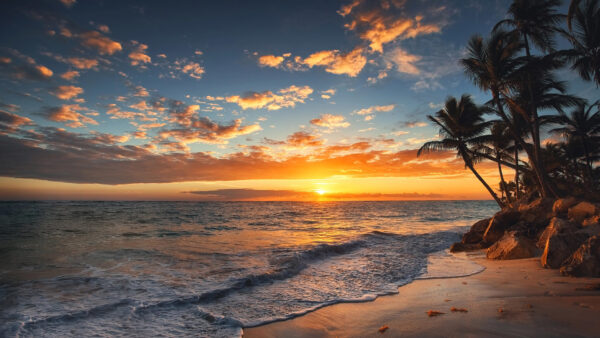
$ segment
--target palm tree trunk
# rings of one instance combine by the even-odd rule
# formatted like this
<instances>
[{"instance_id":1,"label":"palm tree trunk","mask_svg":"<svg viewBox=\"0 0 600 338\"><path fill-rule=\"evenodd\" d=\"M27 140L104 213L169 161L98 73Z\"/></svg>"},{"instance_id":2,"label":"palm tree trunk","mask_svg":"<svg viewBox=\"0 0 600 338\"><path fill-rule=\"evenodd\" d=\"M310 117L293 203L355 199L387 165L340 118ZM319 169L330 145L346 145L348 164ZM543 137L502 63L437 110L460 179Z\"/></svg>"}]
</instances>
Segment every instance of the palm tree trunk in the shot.
<instances>
[{"instance_id":1,"label":"palm tree trunk","mask_svg":"<svg viewBox=\"0 0 600 338\"><path fill-rule=\"evenodd\" d=\"M518 201L520 197L519 190L519 171L518 162L519 162L518 158L518 154L519 152L517 144L515 144L515 165L516 163L515 170L515 201Z\"/></svg>"},{"instance_id":2,"label":"palm tree trunk","mask_svg":"<svg viewBox=\"0 0 600 338\"><path fill-rule=\"evenodd\" d=\"M499 173L501 180L501 189L502 197L506 196L506 200L508 201L509 200L509 196L503 174L502 167L500 163L500 157L501 156L497 155L498 161L498 167Z\"/></svg>"},{"instance_id":3,"label":"palm tree trunk","mask_svg":"<svg viewBox=\"0 0 600 338\"><path fill-rule=\"evenodd\" d=\"M493 198L500 207L501 209L504 208L504 205L502 201L501 201L493 190L478 173L475 169L471 160L468 156L468 152L464 151L467 149L460 150L459 148L459 151L461 154L466 166L467 166L488 191Z\"/></svg>"},{"instance_id":4,"label":"palm tree trunk","mask_svg":"<svg viewBox=\"0 0 600 338\"><path fill-rule=\"evenodd\" d=\"M591 158L589 152L587 139L583 138L582 141L584 149L586 159L588 179L589 179L588 183L593 185L593 170Z\"/></svg>"},{"instance_id":5,"label":"palm tree trunk","mask_svg":"<svg viewBox=\"0 0 600 338\"><path fill-rule=\"evenodd\" d=\"M529 148L524 140L518 133L514 128L510 120L506 115L502 106L499 99L499 93L497 90L493 90L492 92L494 100L498 108L499 115L505 123L509 126L509 130L515 139L527 153L532 168L534 173L534 177L536 178L542 195L545 195L546 188L542 177L544 174L543 170L540 166L540 162L538 158L537 154L535 150L535 140L534 143L533 151ZM526 116L523 116L525 121L529 122ZM536 138L533 135L534 133L532 129L532 138Z\"/></svg>"},{"instance_id":6,"label":"palm tree trunk","mask_svg":"<svg viewBox=\"0 0 600 338\"><path fill-rule=\"evenodd\" d=\"M530 122L532 130L533 151L539 172L538 179L540 182L540 193L541 197L548 197L550 193L554 198L558 197L548 183L546 174L541 155L541 150L539 118L537 112L537 106L532 88L532 81L530 76L528 73L527 78L528 89L530 96L530 111L532 119ZM530 48L527 35L525 33L524 38L527 61L529 64L531 61L531 57Z\"/></svg>"}]
</instances>

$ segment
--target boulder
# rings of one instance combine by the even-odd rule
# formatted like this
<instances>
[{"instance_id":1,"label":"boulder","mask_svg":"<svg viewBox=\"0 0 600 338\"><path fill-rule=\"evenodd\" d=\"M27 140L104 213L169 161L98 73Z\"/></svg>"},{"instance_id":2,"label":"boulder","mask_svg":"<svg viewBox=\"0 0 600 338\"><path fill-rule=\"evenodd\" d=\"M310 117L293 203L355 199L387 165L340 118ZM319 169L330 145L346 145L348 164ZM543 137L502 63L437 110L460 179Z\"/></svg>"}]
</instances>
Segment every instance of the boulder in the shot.
<instances>
[{"instance_id":1,"label":"boulder","mask_svg":"<svg viewBox=\"0 0 600 338\"><path fill-rule=\"evenodd\" d=\"M543 267L552 269L559 268L564 261L588 238L588 235L581 233L573 232L563 233L555 232L548 237L541 259L541 263Z\"/></svg>"},{"instance_id":2,"label":"boulder","mask_svg":"<svg viewBox=\"0 0 600 338\"><path fill-rule=\"evenodd\" d=\"M576 224L568 220L556 217L551 219L549 224L542 233L539 238L537 242L537 246L542 249L545 248L548 238L556 233L574 232L574 231L578 230Z\"/></svg>"},{"instance_id":3,"label":"boulder","mask_svg":"<svg viewBox=\"0 0 600 338\"><path fill-rule=\"evenodd\" d=\"M482 249L482 248L481 244L477 243L467 243L467 244L460 242L456 242L450 246L450 252L456 253L454 252L472 251Z\"/></svg>"},{"instance_id":4,"label":"boulder","mask_svg":"<svg viewBox=\"0 0 600 338\"><path fill-rule=\"evenodd\" d=\"M565 261L561 267L560 272L563 275L567 275L581 277L600 277L600 236L596 235L591 237L584 243Z\"/></svg>"},{"instance_id":5,"label":"boulder","mask_svg":"<svg viewBox=\"0 0 600 338\"><path fill-rule=\"evenodd\" d=\"M584 227L593 226L599 224L600 224L600 217L599 215L595 215L587 218L582 221L582 226Z\"/></svg>"},{"instance_id":6,"label":"boulder","mask_svg":"<svg viewBox=\"0 0 600 338\"><path fill-rule=\"evenodd\" d=\"M581 229L580 229L575 233L579 233L587 235L589 237L597 235L600 235L600 224L596 223L595 224L586 226Z\"/></svg>"},{"instance_id":7,"label":"boulder","mask_svg":"<svg viewBox=\"0 0 600 338\"><path fill-rule=\"evenodd\" d=\"M516 232L506 232L503 237L490 247L487 249L487 259L498 259L505 260L535 257L539 252L533 241L525 237L516 235Z\"/></svg>"},{"instance_id":8,"label":"boulder","mask_svg":"<svg viewBox=\"0 0 600 338\"><path fill-rule=\"evenodd\" d=\"M596 212L596 208L594 204L584 201L568 209L568 217L574 220L578 223L582 223L584 219L594 215Z\"/></svg>"},{"instance_id":9,"label":"boulder","mask_svg":"<svg viewBox=\"0 0 600 338\"><path fill-rule=\"evenodd\" d=\"M494 243L500 239L504 234L506 230L516 223L519 219L521 214L517 211L511 210L504 210L495 214L493 218L490 221L483 236L483 241L489 244Z\"/></svg>"},{"instance_id":10,"label":"boulder","mask_svg":"<svg viewBox=\"0 0 600 338\"><path fill-rule=\"evenodd\" d=\"M473 244L481 242L483 240L483 236L488 226L491 219L484 219L479 221L472 225L471 229L463 235L461 242L464 244Z\"/></svg>"},{"instance_id":11,"label":"boulder","mask_svg":"<svg viewBox=\"0 0 600 338\"><path fill-rule=\"evenodd\" d=\"M568 197L556 200L554 204L553 205L552 210L555 215L567 213L569 208L573 206L577 203L577 199L575 197L569 196L571 197Z\"/></svg>"}]
</instances>

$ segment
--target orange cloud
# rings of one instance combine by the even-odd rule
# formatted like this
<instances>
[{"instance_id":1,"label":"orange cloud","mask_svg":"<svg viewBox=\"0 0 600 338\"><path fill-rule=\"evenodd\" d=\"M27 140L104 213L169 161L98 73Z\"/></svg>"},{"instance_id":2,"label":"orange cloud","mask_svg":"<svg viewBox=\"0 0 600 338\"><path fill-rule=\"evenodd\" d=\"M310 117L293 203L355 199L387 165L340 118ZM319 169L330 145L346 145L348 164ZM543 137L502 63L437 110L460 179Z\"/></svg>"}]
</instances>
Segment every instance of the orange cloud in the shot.
<instances>
[{"instance_id":1,"label":"orange cloud","mask_svg":"<svg viewBox=\"0 0 600 338\"><path fill-rule=\"evenodd\" d=\"M96 50L99 54L104 55L113 55L114 53L122 50L122 47L120 43L112 40L109 38L96 31L88 31L78 35L81 40L81 44L86 47Z\"/></svg>"},{"instance_id":2,"label":"orange cloud","mask_svg":"<svg viewBox=\"0 0 600 338\"><path fill-rule=\"evenodd\" d=\"M135 66L146 63L150 63L151 62L151 58L149 55L145 54L147 49L148 49L148 45L142 44L136 41L133 41L134 49L128 56L131 60L131 66Z\"/></svg>"},{"instance_id":3,"label":"orange cloud","mask_svg":"<svg viewBox=\"0 0 600 338\"><path fill-rule=\"evenodd\" d=\"M277 110L288 107L294 107L298 103L304 103L304 100L310 96L314 91L311 87L307 86L298 87L298 86L293 85L289 87L281 89L276 94L270 91L266 91L261 93L253 92L248 93L242 96L238 95L231 96L224 98L228 102L238 104L243 109L260 109L265 107L269 110Z\"/></svg>"},{"instance_id":4,"label":"orange cloud","mask_svg":"<svg viewBox=\"0 0 600 338\"><path fill-rule=\"evenodd\" d=\"M71 122L66 125L72 128L76 128L83 127L88 124L98 125L98 122L91 118L78 112L87 109L82 107L77 104L73 104L71 105L64 105L59 107L55 107L47 108L45 112L45 117L51 121L60 122Z\"/></svg>"},{"instance_id":5,"label":"orange cloud","mask_svg":"<svg viewBox=\"0 0 600 338\"><path fill-rule=\"evenodd\" d=\"M258 61L259 65L263 67L266 66L276 68L283 63L285 57L281 56L269 55L259 56Z\"/></svg>"},{"instance_id":6,"label":"orange cloud","mask_svg":"<svg viewBox=\"0 0 600 338\"><path fill-rule=\"evenodd\" d=\"M348 53L342 54L337 50L326 50L317 52L310 55L299 62L311 68L318 66L325 67L325 71L339 75L344 74L352 77L356 77L364 67L366 64L367 60L363 53L363 48L358 47Z\"/></svg>"},{"instance_id":7,"label":"orange cloud","mask_svg":"<svg viewBox=\"0 0 600 338\"><path fill-rule=\"evenodd\" d=\"M304 156L297 155L284 158L273 158L265 154L258 147L249 153L236 153L216 158L209 153L157 154L150 152L152 145L136 146L125 146L100 143L82 135L46 127L29 134L25 138L0 135L0 153L7 155L0 163L0 176L35 178L67 182L114 184L163 182L249 180L254 179L322 179L341 175L347 177L470 177L462 162L452 152L431 154L424 158L416 158L416 149L404 150L396 152L375 150L319 157L312 154ZM299 132L289 138L290 143L317 146L323 142L303 132ZM491 172L495 170L494 164L485 162L477 165L481 170ZM180 144L170 145L185 150ZM366 145L359 145L357 149L365 149Z\"/></svg>"},{"instance_id":8,"label":"orange cloud","mask_svg":"<svg viewBox=\"0 0 600 338\"><path fill-rule=\"evenodd\" d=\"M414 75L418 75L420 72L419 68L414 64L422 59L421 56L409 54L401 48L397 48L385 54L385 59L395 64L398 72L410 74Z\"/></svg>"},{"instance_id":9,"label":"orange cloud","mask_svg":"<svg viewBox=\"0 0 600 338\"><path fill-rule=\"evenodd\" d=\"M12 113L6 111L0 110L0 135L3 134L15 132L20 126L25 125L34 125L31 119Z\"/></svg>"},{"instance_id":10,"label":"orange cloud","mask_svg":"<svg viewBox=\"0 0 600 338\"><path fill-rule=\"evenodd\" d=\"M60 75L60 77L66 80L71 81L77 77L81 76L79 75L81 74L77 71L68 71Z\"/></svg>"},{"instance_id":11,"label":"orange cloud","mask_svg":"<svg viewBox=\"0 0 600 338\"><path fill-rule=\"evenodd\" d=\"M310 120L311 124L322 127L325 127L329 129L340 128L346 128L350 126L350 123L345 120L344 116L341 115L323 114L318 118Z\"/></svg>"},{"instance_id":12,"label":"orange cloud","mask_svg":"<svg viewBox=\"0 0 600 338\"><path fill-rule=\"evenodd\" d=\"M159 136L163 139L172 138L184 144L194 143L198 142L216 144L226 144L228 139L253 133L263 129L257 124L242 126L242 119L235 119L230 125L223 125L213 122L207 117L202 118L191 121L189 128L183 129L178 129L164 130L159 132Z\"/></svg>"},{"instance_id":13,"label":"orange cloud","mask_svg":"<svg viewBox=\"0 0 600 338\"><path fill-rule=\"evenodd\" d=\"M79 58L73 57L67 59L67 62L77 69L90 69L96 67L98 64L98 60L93 59Z\"/></svg>"},{"instance_id":14,"label":"orange cloud","mask_svg":"<svg viewBox=\"0 0 600 338\"><path fill-rule=\"evenodd\" d=\"M80 87L68 85L62 85L57 87L52 91L50 93L60 99L65 100L69 100L83 93L85 91Z\"/></svg>"},{"instance_id":15,"label":"orange cloud","mask_svg":"<svg viewBox=\"0 0 600 338\"><path fill-rule=\"evenodd\" d=\"M383 53L383 45L398 40L412 38L422 35L441 32L441 26L434 24L422 24L423 16L407 17L404 13L404 1L383 2L363 2L358 1L351 3L352 7L342 7L339 12L343 16L351 15L352 20L344 26L351 31L357 31L360 38L369 42L370 51Z\"/></svg>"},{"instance_id":16,"label":"orange cloud","mask_svg":"<svg viewBox=\"0 0 600 338\"><path fill-rule=\"evenodd\" d=\"M36 63L34 59L26 55L22 54L18 51L14 49L7 48L4 50L15 58L0 56L0 72L3 72L16 79L21 80L29 80L42 81L50 79L53 75L53 71L47 67Z\"/></svg>"},{"instance_id":17,"label":"orange cloud","mask_svg":"<svg viewBox=\"0 0 600 338\"><path fill-rule=\"evenodd\" d=\"M74 5L77 1L78 0L59 0L61 3L67 7L70 7Z\"/></svg>"}]
</instances>

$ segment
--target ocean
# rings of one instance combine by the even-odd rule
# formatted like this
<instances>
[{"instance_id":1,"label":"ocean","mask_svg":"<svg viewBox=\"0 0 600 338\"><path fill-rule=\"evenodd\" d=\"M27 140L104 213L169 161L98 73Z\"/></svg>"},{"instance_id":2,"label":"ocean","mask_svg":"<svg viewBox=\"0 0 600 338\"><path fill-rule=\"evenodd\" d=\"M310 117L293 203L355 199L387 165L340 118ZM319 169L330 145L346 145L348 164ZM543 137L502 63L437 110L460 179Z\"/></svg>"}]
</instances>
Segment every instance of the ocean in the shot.
<instances>
[{"instance_id":1,"label":"ocean","mask_svg":"<svg viewBox=\"0 0 600 338\"><path fill-rule=\"evenodd\" d=\"M460 260L444 251L475 221L491 216L498 208L492 201L302 202L59 202L0 202L0 337L141 336L240 337L244 328L293 317L329 304L372 300L381 295L396 293L398 287L419 278L440 277L427 270L432 258L444 260L444 271L449 276L465 269L452 269Z\"/></svg>"}]
</instances>

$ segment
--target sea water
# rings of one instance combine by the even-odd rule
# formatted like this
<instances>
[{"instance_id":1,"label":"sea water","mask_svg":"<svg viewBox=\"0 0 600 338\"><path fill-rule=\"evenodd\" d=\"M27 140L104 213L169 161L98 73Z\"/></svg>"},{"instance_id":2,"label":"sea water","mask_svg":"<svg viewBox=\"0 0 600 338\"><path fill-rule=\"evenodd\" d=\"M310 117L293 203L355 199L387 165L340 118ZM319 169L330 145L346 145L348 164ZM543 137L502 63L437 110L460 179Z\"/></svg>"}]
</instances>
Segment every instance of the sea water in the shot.
<instances>
[{"instance_id":1,"label":"sea water","mask_svg":"<svg viewBox=\"0 0 600 338\"><path fill-rule=\"evenodd\" d=\"M243 328L293 317L329 304L372 300L381 295L396 293L398 287L419 278L438 277L427 270L428 261L443 259L451 275L454 258L443 252L473 223L494 213L498 207L491 201L314 202L6 202L0 203L0 336L178 336L235 337L241 335Z\"/></svg>"}]
</instances>

